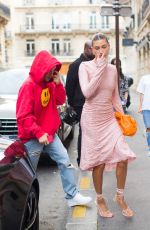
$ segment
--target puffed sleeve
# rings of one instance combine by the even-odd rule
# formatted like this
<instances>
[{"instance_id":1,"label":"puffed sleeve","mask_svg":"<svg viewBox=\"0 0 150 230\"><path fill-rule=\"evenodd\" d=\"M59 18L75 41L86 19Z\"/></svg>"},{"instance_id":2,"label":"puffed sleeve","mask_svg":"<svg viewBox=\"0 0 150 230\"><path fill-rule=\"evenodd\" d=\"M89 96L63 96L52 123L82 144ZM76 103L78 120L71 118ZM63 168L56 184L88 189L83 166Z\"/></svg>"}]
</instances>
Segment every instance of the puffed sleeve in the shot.
<instances>
[{"instance_id":1,"label":"puffed sleeve","mask_svg":"<svg viewBox=\"0 0 150 230\"><path fill-rule=\"evenodd\" d=\"M115 110L124 114L123 108L122 107L121 100L119 95L118 84L118 78L117 69L116 68L114 69L115 73L115 86L112 96L112 102L115 109ZM112 70L113 72L113 69Z\"/></svg>"},{"instance_id":2,"label":"puffed sleeve","mask_svg":"<svg viewBox=\"0 0 150 230\"><path fill-rule=\"evenodd\" d=\"M105 58L101 59L99 59L95 65L95 71L93 71L93 75L91 80L89 80L88 74L89 76L88 69L89 68L87 68L89 64L88 62L82 62L79 67L79 80L81 89L84 96L87 99L91 98L95 93L97 89L100 85L102 81L106 67L107 67L107 62Z\"/></svg>"}]
</instances>

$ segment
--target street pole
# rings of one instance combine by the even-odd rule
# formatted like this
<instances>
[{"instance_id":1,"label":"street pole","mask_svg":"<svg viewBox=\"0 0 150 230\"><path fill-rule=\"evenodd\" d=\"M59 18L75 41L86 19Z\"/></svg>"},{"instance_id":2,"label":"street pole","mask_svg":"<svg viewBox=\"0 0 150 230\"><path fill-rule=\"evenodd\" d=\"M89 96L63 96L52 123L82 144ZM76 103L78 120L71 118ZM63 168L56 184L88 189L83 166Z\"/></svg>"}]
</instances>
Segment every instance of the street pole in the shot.
<instances>
[{"instance_id":1,"label":"street pole","mask_svg":"<svg viewBox=\"0 0 150 230\"><path fill-rule=\"evenodd\" d=\"M119 11L120 7L119 0L115 0L113 4L114 11L115 21L115 26L116 42L116 66L118 74L118 88L120 88L120 83L119 85L120 81L120 62L119 58L120 60L119 55L119 43L120 45L119 40L119 14L120 16Z\"/></svg>"},{"instance_id":2,"label":"street pole","mask_svg":"<svg viewBox=\"0 0 150 230\"><path fill-rule=\"evenodd\" d=\"M110 6L102 6L101 9L101 15L104 16L115 16L115 32L116 48L116 66L118 74L118 86L119 88L120 78L120 66L119 49L119 20L119 16L121 16L126 17L131 16L132 12L132 8L128 6L120 6L119 0L113 0L113 4Z\"/></svg>"}]
</instances>

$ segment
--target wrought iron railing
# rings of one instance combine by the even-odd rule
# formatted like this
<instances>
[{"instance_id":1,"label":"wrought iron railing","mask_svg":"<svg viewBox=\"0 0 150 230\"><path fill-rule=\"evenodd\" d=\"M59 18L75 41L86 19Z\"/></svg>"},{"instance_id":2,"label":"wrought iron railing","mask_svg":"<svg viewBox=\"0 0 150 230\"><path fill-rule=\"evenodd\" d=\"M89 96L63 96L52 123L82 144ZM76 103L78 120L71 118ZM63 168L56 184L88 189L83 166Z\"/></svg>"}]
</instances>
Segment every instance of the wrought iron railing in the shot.
<instances>
[{"instance_id":1,"label":"wrought iron railing","mask_svg":"<svg viewBox=\"0 0 150 230\"><path fill-rule=\"evenodd\" d=\"M0 15L3 14L1 15L6 15L4 16L10 17L10 8L7 6L1 3L0 4Z\"/></svg>"}]
</instances>

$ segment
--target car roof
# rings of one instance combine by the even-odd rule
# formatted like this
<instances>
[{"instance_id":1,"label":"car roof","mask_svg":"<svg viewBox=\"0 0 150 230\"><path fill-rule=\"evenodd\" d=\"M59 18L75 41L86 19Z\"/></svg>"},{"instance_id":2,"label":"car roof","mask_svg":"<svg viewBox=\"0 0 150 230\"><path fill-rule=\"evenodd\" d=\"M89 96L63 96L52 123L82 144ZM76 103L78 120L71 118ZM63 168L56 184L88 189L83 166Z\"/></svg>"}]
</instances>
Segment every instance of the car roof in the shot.
<instances>
[{"instance_id":1,"label":"car roof","mask_svg":"<svg viewBox=\"0 0 150 230\"><path fill-rule=\"evenodd\" d=\"M0 72L0 93L1 95L8 94L17 94L20 87L24 80L28 77L29 73L29 68L19 68L17 69L11 69L3 71Z\"/></svg>"}]
</instances>

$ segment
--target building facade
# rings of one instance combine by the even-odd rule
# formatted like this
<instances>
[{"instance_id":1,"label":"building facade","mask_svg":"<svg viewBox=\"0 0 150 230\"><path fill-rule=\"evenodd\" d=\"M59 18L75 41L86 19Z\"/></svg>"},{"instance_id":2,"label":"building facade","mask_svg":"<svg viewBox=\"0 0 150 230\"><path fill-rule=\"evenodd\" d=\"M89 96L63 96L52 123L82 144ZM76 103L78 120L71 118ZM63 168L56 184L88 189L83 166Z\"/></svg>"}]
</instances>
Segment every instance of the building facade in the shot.
<instances>
[{"instance_id":1,"label":"building facade","mask_svg":"<svg viewBox=\"0 0 150 230\"><path fill-rule=\"evenodd\" d=\"M150 0L132 0L132 7L133 11L132 20L127 28L127 32L126 36L129 38L133 38L134 40L134 47L133 45L130 50L129 48L127 53L126 51L127 56L126 57L126 63L127 67L133 74L135 81L134 87L136 88L141 77L145 74L146 74L150 73Z\"/></svg>"},{"instance_id":2,"label":"building facade","mask_svg":"<svg viewBox=\"0 0 150 230\"><path fill-rule=\"evenodd\" d=\"M36 53L44 49L48 50L60 60L63 64L61 71L62 73L66 73L69 64L77 58L83 50L84 42L89 39L91 39L94 34L98 32L102 32L108 36L111 46L110 55L110 59L115 56L115 20L114 16L101 16L100 13L101 5L106 4L105 1L97 0L22 0L18 1L16 0L11 1L11 11L12 17L7 29L9 31L13 34L11 46L8 47L9 58L8 62L10 67L29 67ZM124 29L124 19L120 16L120 38L121 40ZM122 47L120 44L120 54L122 58L124 56Z\"/></svg>"},{"instance_id":3,"label":"building facade","mask_svg":"<svg viewBox=\"0 0 150 230\"><path fill-rule=\"evenodd\" d=\"M7 35L5 29L5 27L8 22L10 18L10 11L9 7L1 2L0 3L0 69L5 67L5 65L7 61L7 53L6 49L7 43Z\"/></svg>"}]
</instances>

